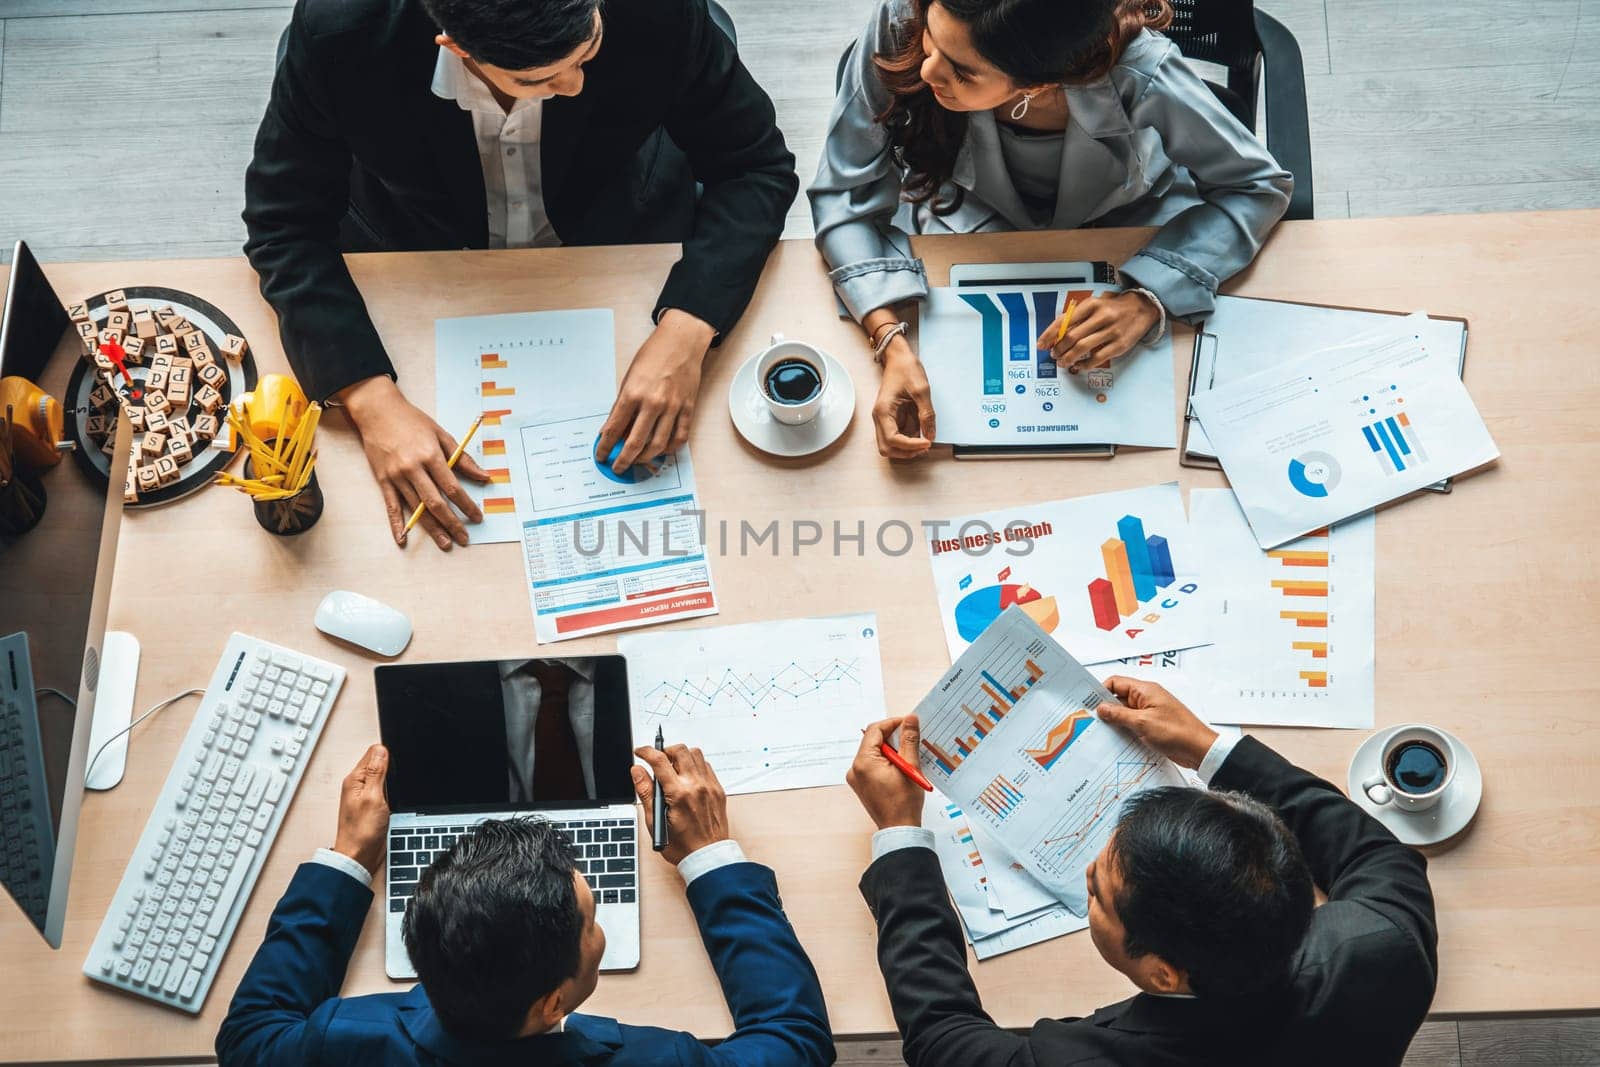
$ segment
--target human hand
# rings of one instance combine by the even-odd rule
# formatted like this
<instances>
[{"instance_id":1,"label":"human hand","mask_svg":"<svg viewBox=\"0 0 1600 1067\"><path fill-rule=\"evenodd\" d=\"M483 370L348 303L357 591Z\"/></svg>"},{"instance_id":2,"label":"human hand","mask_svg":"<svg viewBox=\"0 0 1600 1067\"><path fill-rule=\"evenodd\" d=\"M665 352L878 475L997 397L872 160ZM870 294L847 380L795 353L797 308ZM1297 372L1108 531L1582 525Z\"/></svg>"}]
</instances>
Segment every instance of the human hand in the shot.
<instances>
[{"instance_id":1,"label":"human hand","mask_svg":"<svg viewBox=\"0 0 1600 1067\"><path fill-rule=\"evenodd\" d=\"M901 335L893 339L885 353L882 378L872 412L880 455L892 459L908 459L920 457L931 448L936 432L935 414L931 400L931 392L925 370L916 353Z\"/></svg>"},{"instance_id":2,"label":"human hand","mask_svg":"<svg viewBox=\"0 0 1600 1067\"><path fill-rule=\"evenodd\" d=\"M452 543L468 544L467 529L451 506L452 502L471 523L481 522L482 514L475 502L466 494L447 463L458 442L425 413L410 403L389 377L380 374L345 389L340 397L360 436L370 466L382 492L391 531L397 545L406 545L405 523L419 502L426 504L420 523L441 549L449 549ZM489 478L468 453L463 453L454 470L477 482L486 483Z\"/></svg>"},{"instance_id":3,"label":"human hand","mask_svg":"<svg viewBox=\"0 0 1600 1067\"><path fill-rule=\"evenodd\" d=\"M333 850L353 859L374 875L384 861L390 812L385 793L388 753L382 744L371 745L356 766L342 781L337 829Z\"/></svg>"},{"instance_id":4,"label":"human hand","mask_svg":"<svg viewBox=\"0 0 1600 1067\"><path fill-rule=\"evenodd\" d=\"M1079 303L1071 325L1060 342L1056 342L1063 313L1047 327L1036 341L1036 349L1050 349L1052 359L1069 373L1102 368L1131 350L1159 320L1161 314L1150 301L1137 293L1130 292L1093 296Z\"/></svg>"},{"instance_id":5,"label":"human hand","mask_svg":"<svg viewBox=\"0 0 1600 1067\"><path fill-rule=\"evenodd\" d=\"M664 752L648 746L637 748L634 754L649 764L650 772L635 764L630 770L637 795L643 807L647 830L654 835L652 792L655 778L661 781L667 806L669 843L660 855L675 866L687 855L715 842L729 838L726 795L716 775L700 749L677 744L669 746Z\"/></svg>"},{"instance_id":6,"label":"human hand","mask_svg":"<svg viewBox=\"0 0 1600 1067\"><path fill-rule=\"evenodd\" d=\"M926 792L886 758L879 747L895 729L899 728L898 752L913 766L919 766L920 725L918 718L914 714L875 722L865 729L860 747L845 778L878 829L894 826L920 826Z\"/></svg>"},{"instance_id":7,"label":"human hand","mask_svg":"<svg viewBox=\"0 0 1600 1067\"><path fill-rule=\"evenodd\" d=\"M687 442L697 401L704 358L715 335L715 328L686 312L668 308L631 362L607 421L602 425L595 459L603 463L619 440L624 444L611 469L620 475L640 460L648 461L679 448Z\"/></svg>"},{"instance_id":8,"label":"human hand","mask_svg":"<svg viewBox=\"0 0 1600 1067\"><path fill-rule=\"evenodd\" d=\"M1196 770L1218 735L1166 689L1152 682L1112 675L1103 682L1122 704L1103 703L1095 710L1101 720L1130 731L1142 742L1180 766Z\"/></svg>"}]
</instances>

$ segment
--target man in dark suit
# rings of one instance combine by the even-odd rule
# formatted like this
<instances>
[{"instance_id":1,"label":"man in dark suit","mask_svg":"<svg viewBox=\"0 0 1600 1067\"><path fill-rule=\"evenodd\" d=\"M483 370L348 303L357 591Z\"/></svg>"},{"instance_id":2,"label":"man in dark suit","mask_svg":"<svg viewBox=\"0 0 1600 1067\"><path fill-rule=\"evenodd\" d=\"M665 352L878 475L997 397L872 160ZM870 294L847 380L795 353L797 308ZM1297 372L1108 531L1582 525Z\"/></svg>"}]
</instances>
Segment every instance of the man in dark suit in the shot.
<instances>
[{"instance_id":1,"label":"man in dark suit","mask_svg":"<svg viewBox=\"0 0 1600 1067\"><path fill-rule=\"evenodd\" d=\"M878 743L898 727L900 753L916 760L920 731L914 715L870 727L848 779L879 828L860 888L878 923L879 959L910 1067L1026 1067L1073 1064L1367 1065L1399 1064L1431 1001L1435 985L1437 932L1425 861L1328 783L1294 766L1253 738L1223 740L1162 687L1116 676L1105 683L1124 705L1102 704L1097 714L1207 781L1211 791L1170 788L1143 793L1127 804L1112 838L1087 869L1089 934L1104 959L1139 988L1139 994L1083 1017L1040 1021L1026 1035L1000 1029L986 1016L967 970L962 927L946 896L930 832L921 828L922 793L879 753ZM1327 893L1327 902L1314 908L1313 882Z\"/></svg>"},{"instance_id":2,"label":"man in dark suit","mask_svg":"<svg viewBox=\"0 0 1600 1067\"><path fill-rule=\"evenodd\" d=\"M403 922L407 949L421 982L409 992L344 999L337 995L371 901L370 880L383 862L389 814L384 792L388 752L375 744L343 783L335 845L300 867L270 919L266 937L246 972L216 1040L222 1065L465 1065L536 1064L542 1067L743 1067L803 1067L833 1063L833 1047L818 978L785 917L771 870L746 861L728 832L725 795L701 753L681 746L637 751L660 779L670 805L671 844L663 854L685 877L689 902L734 1020L736 1032L712 1049L685 1033L635 1026L576 1012L596 987L606 937L595 921L595 902L562 833L538 819L486 823L437 859L422 877ZM635 766L634 783L650 822L652 776Z\"/></svg>"},{"instance_id":3,"label":"man in dark suit","mask_svg":"<svg viewBox=\"0 0 1600 1067\"><path fill-rule=\"evenodd\" d=\"M600 455L623 441L616 470L684 444L690 429L705 353L739 320L799 185L769 99L740 63L731 39L711 21L706 0L511 0L300 0L293 15L246 181L247 253L276 312L285 352L310 397L346 406L383 493L393 535L401 543L404 519L418 502L425 503L424 526L442 549L468 540L460 514L475 523L482 515L445 464L455 439L401 394L389 358L341 256L342 252L683 242L683 256L667 277L654 313L655 329L633 360L602 433ZM456 470L482 482L483 471L465 456Z\"/></svg>"}]
</instances>

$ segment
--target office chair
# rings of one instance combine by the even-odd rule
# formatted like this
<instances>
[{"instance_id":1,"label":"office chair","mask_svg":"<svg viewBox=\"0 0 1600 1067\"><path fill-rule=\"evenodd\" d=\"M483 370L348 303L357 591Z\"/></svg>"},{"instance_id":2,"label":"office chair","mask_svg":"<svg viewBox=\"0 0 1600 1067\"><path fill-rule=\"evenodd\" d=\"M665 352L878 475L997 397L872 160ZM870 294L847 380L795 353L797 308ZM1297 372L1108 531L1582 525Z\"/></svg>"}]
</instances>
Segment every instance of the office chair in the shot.
<instances>
[{"instance_id":1,"label":"office chair","mask_svg":"<svg viewBox=\"0 0 1600 1067\"><path fill-rule=\"evenodd\" d=\"M1313 182L1303 64L1297 41L1289 31L1272 17L1253 9L1252 0L1169 0L1174 10L1174 22L1164 32L1188 58L1214 63L1228 68L1228 85L1206 82L1221 102L1249 129L1256 130L1256 104L1262 71L1265 66L1267 115L1265 142L1276 160L1295 177L1295 186L1285 219L1309 219L1313 217ZM836 67L836 91L855 48L854 41L843 52Z\"/></svg>"}]
</instances>

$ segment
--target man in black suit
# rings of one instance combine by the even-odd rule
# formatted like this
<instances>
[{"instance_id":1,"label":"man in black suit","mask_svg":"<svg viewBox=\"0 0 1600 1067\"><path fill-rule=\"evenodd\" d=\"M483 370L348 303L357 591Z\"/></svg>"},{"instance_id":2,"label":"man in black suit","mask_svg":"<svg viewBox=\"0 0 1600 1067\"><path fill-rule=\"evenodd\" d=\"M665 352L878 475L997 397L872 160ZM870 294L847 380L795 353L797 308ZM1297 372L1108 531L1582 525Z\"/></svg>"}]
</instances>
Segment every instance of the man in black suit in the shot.
<instances>
[{"instance_id":1,"label":"man in black suit","mask_svg":"<svg viewBox=\"0 0 1600 1067\"><path fill-rule=\"evenodd\" d=\"M279 318L283 346L308 395L346 406L383 493L392 533L401 544L404 518L421 501L425 527L442 549L468 540L459 512L475 523L482 516L445 464L455 439L400 393L390 361L341 256L341 252L683 242L683 256L667 277L654 313L655 329L633 360L602 433L600 455L622 440L616 470L679 446L687 439L706 351L738 321L799 185L769 99L743 67L728 36L712 22L706 0L557 0L300 0L290 25L246 180L247 253ZM486 476L467 456L456 469L479 482Z\"/></svg>"},{"instance_id":2,"label":"man in black suit","mask_svg":"<svg viewBox=\"0 0 1600 1067\"><path fill-rule=\"evenodd\" d=\"M1148 682L1115 677L1105 683L1125 706L1101 704L1099 718L1128 731L1179 765L1197 770L1211 791L1172 788L1149 791L1127 803L1112 838L1087 869L1090 935L1103 958L1139 988L1139 994L1082 1018L1039 1021L1027 1035L1001 1029L985 1014L967 970L961 924L946 895L930 832L921 828L922 792L882 756L877 744L898 727L900 753L916 760L920 732L915 716L883 721L868 730L848 779L879 828L860 888L878 923L880 962L910 1067L1026 1067L1073 1064L1338 1064L1399 1064L1430 1004L1435 986L1437 932L1425 861L1328 783L1294 766L1253 738L1223 740L1165 690ZM1314 908L1313 882L1327 893L1327 902Z\"/></svg>"}]
</instances>

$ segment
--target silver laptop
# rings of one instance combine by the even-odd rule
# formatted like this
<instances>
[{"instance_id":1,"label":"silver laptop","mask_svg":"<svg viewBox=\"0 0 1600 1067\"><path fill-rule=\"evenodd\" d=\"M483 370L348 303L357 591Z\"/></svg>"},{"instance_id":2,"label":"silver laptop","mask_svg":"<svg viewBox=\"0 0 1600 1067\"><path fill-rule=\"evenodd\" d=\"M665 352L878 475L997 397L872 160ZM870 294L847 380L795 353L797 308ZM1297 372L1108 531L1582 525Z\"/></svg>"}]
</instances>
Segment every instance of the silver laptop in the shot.
<instances>
[{"instance_id":1,"label":"silver laptop","mask_svg":"<svg viewBox=\"0 0 1600 1067\"><path fill-rule=\"evenodd\" d=\"M425 869L483 821L537 815L562 827L572 841L578 866L596 897L596 918L608 939L601 970L630 970L640 960L639 836L630 771L633 762L627 679L622 656L602 656L379 666L374 671L381 736L391 755L387 789L391 812L385 889L386 973L397 980L417 977L401 937L404 912Z\"/></svg>"}]
</instances>

